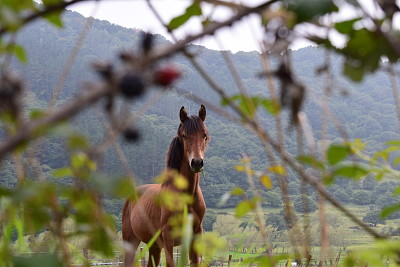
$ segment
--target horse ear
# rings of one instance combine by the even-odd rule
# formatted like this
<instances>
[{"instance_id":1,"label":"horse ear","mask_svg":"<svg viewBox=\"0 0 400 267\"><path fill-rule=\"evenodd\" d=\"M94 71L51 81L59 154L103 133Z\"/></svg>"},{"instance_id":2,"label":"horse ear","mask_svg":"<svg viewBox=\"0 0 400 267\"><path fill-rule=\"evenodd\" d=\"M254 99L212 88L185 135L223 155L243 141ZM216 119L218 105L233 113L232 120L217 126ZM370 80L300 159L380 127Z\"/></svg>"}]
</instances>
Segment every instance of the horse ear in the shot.
<instances>
[{"instance_id":1,"label":"horse ear","mask_svg":"<svg viewBox=\"0 0 400 267\"><path fill-rule=\"evenodd\" d=\"M199 112L199 117L204 123L206 116L206 109L204 105L201 105Z\"/></svg>"},{"instance_id":2,"label":"horse ear","mask_svg":"<svg viewBox=\"0 0 400 267\"><path fill-rule=\"evenodd\" d=\"M180 119L182 123L188 118L187 112L186 111L183 105L180 110Z\"/></svg>"}]
</instances>

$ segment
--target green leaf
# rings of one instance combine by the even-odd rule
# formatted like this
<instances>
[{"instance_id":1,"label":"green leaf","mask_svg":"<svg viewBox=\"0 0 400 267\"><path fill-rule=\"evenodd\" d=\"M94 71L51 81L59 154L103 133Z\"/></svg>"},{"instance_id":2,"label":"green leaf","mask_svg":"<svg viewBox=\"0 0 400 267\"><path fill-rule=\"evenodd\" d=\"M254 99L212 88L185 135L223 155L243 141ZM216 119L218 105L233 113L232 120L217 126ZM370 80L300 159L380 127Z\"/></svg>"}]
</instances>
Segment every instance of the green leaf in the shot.
<instances>
[{"instance_id":1,"label":"green leaf","mask_svg":"<svg viewBox=\"0 0 400 267\"><path fill-rule=\"evenodd\" d=\"M360 66L361 63L357 62L356 64L352 64L348 61L347 60L344 64L344 68L343 73L348 77L354 81L359 82L363 79L364 75L365 72L363 67Z\"/></svg>"},{"instance_id":2,"label":"green leaf","mask_svg":"<svg viewBox=\"0 0 400 267\"><path fill-rule=\"evenodd\" d=\"M35 256L29 257L17 256L12 259L13 265L15 267L44 267L42 266L51 267L56 267L63 266L63 265L56 254L49 254L45 253L47 254L40 254Z\"/></svg>"},{"instance_id":3,"label":"green leaf","mask_svg":"<svg viewBox=\"0 0 400 267\"><path fill-rule=\"evenodd\" d=\"M176 175L173 179L173 183L176 188L180 190L183 190L188 188L189 184L188 180L183 176L181 175Z\"/></svg>"},{"instance_id":4,"label":"green leaf","mask_svg":"<svg viewBox=\"0 0 400 267\"><path fill-rule=\"evenodd\" d=\"M112 243L113 243L111 238L103 227L98 226L92 230L92 233L90 234L89 247L89 248L99 252L101 252L106 256L112 256L113 254L113 248L114 250Z\"/></svg>"},{"instance_id":5,"label":"green leaf","mask_svg":"<svg viewBox=\"0 0 400 267\"><path fill-rule=\"evenodd\" d=\"M279 104L274 101L265 98L260 100L261 104L267 112L268 111L271 115L275 115L279 113L280 112L280 108Z\"/></svg>"},{"instance_id":6,"label":"green leaf","mask_svg":"<svg viewBox=\"0 0 400 267\"><path fill-rule=\"evenodd\" d=\"M346 58L344 66L344 73L349 77L355 81L361 81L365 73L376 71L380 65L382 56L386 56L390 62L397 62L399 55L394 51L392 46L388 42L387 40L379 31L363 28L351 31L348 35L349 40L346 46L338 51L343 54Z\"/></svg>"},{"instance_id":7,"label":"green leaf","mask_svg":"<svg viewBox=\"0 0 400 267\"><path fill-rule=\"evenodd\" d=\"M62 28L63 26L63 24L61 16L62 12L53 12L44 16L45 19L55 26Z\"/></svg>"},{"instance_id":8,"label":"green leaf","mask_svg":"<svg viewBox=\"0 0 400 267\"><path fill-rule=\"evenodd\" d=\"M230 194L234 196L243 195L245 193L243 189L239 187L235 187L231 192Z\"/></svg>"},{"instance_id":9,"label":"green leaf","mask_svg":"<svg viewBox=\"0 0 400 267\"><path fill-rule=\"evenodd\" d=\"M313 156L309 155L301 155L295 158L302 163L321 170L325 170L325 165L320 161Z\"/></svg>"},{"instance_id":10,"label":"green leaf","mask_svg":"<svg viewBox=\"0 0 400 267\"><path fill-rule=\"evenodd\" d=\"M354 154L355 153L360 151L364 151L366 146L366 143L364 142L362 142L362 140L358 138L356 138L351 144L350 142L350 146Z\"/></svg>"},{"instance_id":11,"label":"green leaf","mask_svg":"<svg viewBox=\"0 0 400 267\"><path fill-rule=\"evenodd\" d=\"M341 22L335 23L335 29L339 32L343 34L349 34L353 29L353 27L354 23L361 20L361 18L356 18L354 19L353 19Z\"/></svg>"},{"instance_id":12,"label":"green leaf","mask_svg":"<svg viewBox=\"0 0 400 267\"><path fill-rule=\"evenodd\" d=\"M296 15L298 23L299 22L309 21L317 17L328 13L333 12L338 10L336 6L332 0L285 0L289 10L294 12Z\"/></svg>"},{"instance_id":13,"label":"green leaf","mask_svg":"<svg viewBox=\"0 0 400 267\"><path fill-rule=\"evenodd\" d=\"M27 250L27 246L24 236L25 238L24 225L24 220L18 217L15 217L14 219L15 229L17 230L17 234L18 238L17 239L17 243L18 251L22 252L26 252Z\"/></svg>"},{"instance_id":14,"label":"green leaf","mask_svg":"<svg viewBox=\"0 0 400 267\"><path fill-rule=\"evenodd\" d=\"M328 162L330 165L334 165L342 161L343 160L350 154L351 150L349 146L345 145L332 145L328 148L327 153L327 158Z\"/></svg>"},{"instance_id":15,"label":"green leaf","mask_svg":"<svg viewBox=\"0 0 400 267\"><path fill-rule=\"evenodd\" d=\"M333 184L334 180L334 176L331 174L326 174L328 175L324 175L322 179L322 181L324 184L325 185L329 185Z\"/></svg>"},{"instance_id":16,"label":"green leaf","mask_svg":"<svg viewBox=\"0 0 400 267\"><path fill-rule=\"evenodd\" d=\"M71 168L67 167L62 167L64 168L60 168L54 171L53 174L54 177L69 177L73 176L73 172L72 172Z\"/></svg>"},{"instance_id":17,"label":"green leaf","mask_svg":"<svg viewBox=\"0 0 400 267\"><path fill-rule=\"evenodd\" d=\"M59 3L63 1L64 0L42 0L43 4L47 6L52 5L58 4Z\"/></svg>"},{"instance_id":18,"label":"green leaf","mask_svg":"<svg viewBox=\"0 0 400 267\"><path fill-rule=\"evenodd\" d=\"M368 174L368 170L356 164L354 164L352 165L340 167L334 170L333 174L336 175L342 176L353 179L357 179L362 177Z\"/></svg>"},{"instance_id":19,"label":"green leaf","mask_svg":"<svg viewBox=\"0 0 400 267\"><path fill-rule=\"evenodd\" d=\"M7 188L0 186L0 197L9 196L11 196L13 193L13 191L8 188Z\"/></svg>"},{"instance_id":20,"label":"green leaf","mask_svg":"<svg viewBox=\"0 0 400 267\"><path fill-rule=\"evenodd\" d=\"M257 96L248 97L244 95L240 94L239 94L231 96L227 99L223 99L221 102L221 105L226 106L229 102L233 102L237 103L241 111L242 112L246 115L250 117L254 116L259 106L261 106L268 112L273 115L275 115L279 113L280 112L280 108L278 104L271 100L270 99Z\"/></svg>"},{"instance_id":21,"label":"green leaf","mask_svg":"<svg viewBox=\"0 0 400 267\"><path fill-rule=\"evenodd\" d=\"M19 61L23 63L27 63L28 59L27 58L26 52L24 48L24 47L18 45L14 45L13 48L13 52L16 57Z\"/></svg>"},{"instance_id":22,"label":"green leaf","mask_svg":"<svg viewBox=\"0 0 400 267\"><path fill-rule=\"evenodd\" d=\"M286 175L286 171L284 167L280 165L275 165L277 166L270 166L268 169L268 171L281 175Z\"/></svg>"},{"instance_id":23,"label":"green leaf","mask_svg":"<svg viewBox=\"0 0 400 267\"><path fill-rule=\"evenodd\" d=\"M87 163L88 159L87 155L83 153L77 153L71 157L71 166L75 169L79 169L83 167Z\"/></svg>"},{"instance_id":24,"label":"green leaf","mask_svg":"<svg viewBox=\"0 0 400 267\"><path fill-rule=\"evenodd\" d=\"M391 152L397 152L399 149L399 147L395 146L391 146L374 154L373 159L377 160L378 159L380 158L386 162L388 162L390 155Z\"/></svg>"},{"instance_id":25,"label":"green leaf","mask_svg":"<svg viewBox=\"0 0 400 267\"><path fill-rule=\"evenodd\" d=\"M68 142L67 144L70 149L85 149L89 147L89 145L87 140L84 135L78 134L71 134L68 138Z\"/></svg>"},{"instance_id":26,"label":"green leaf","mask_svg":"<svg viewBox=\"0 0 400 267\"><path fill-rule=\"evenodd\" d=\"M42 118L45 114L46 113L42 110L35 109L31 111L30 114L30 119L33 120L34 120Z\"/></svg>"},{"instance_id":27,"label":"green leaf","mask_svg":"<svg viewBox=\"0 0 400 267\"><path fill-rule=\"evenodd\" d=\"M235 215L236 217L240 218L246 215L248 212L252 210L252 206L250 202L248 201L242 201L236 206L235 211Z\"/></svg>"},{"instance_id":28,"label":"green leaf","mask_svg":"<svg viewBox=\"0 0 400 267\"><path fill-rule=\"evenodd\" d=\"M272 183L271 179L268 175L264 174L259 177L260 181L264 186L265 187L268 189L272 189L273 186Z\"/></svg>"},{"instance_id":29,"label":"green leaf","mask_svg":"<svg viewBox=\"0 0 400 267\"><path fill-rule=\"evenodd\" d=\"M385 143L387 147L388 146L399 146L400 148L400 140L392 140L388 141Z\"/></svg>"},{"instance_id":30,"label":"green leaf","mask_svg":"<svg viewBox=\"0 0 400 267\"><path fill-rule=\"evenodd\" d=\"M400 203L390 206L384 208L381 213L381 217L384 218L388 217L391 214L400 210Z\"/></svg>"},{"instance_id":31,"label":"green leaf","mask_svg":"<svg viewBox=\"0 0 400 267\"><path fill-rule=\"evenodd\" d=\"M398 188L397 186L393 192L393 196L395 196L395 197L400 195L400 186L398 186Z\"/></svg>"},{"instance_id":32,"label":"green leaf","mask_svg":"<svg viewBox=\"0 0 400 267\"><path fill-rule=\"evenodd\" d=\"M191 5L187 8L186 9L185 13L177 17L173 18L170 22L168 26L169 29L173 30L178 28L188 21L191 17L196 16L198 16L202 15L202 10L200 4L200 2L196 1L194 1L192 5Z\"/></svg>"},{"instance_id":33,"label":"green leaf","mask_svg":"<svg viewBox=\"0 0 400 267\"><path fill-rule=\"evenodd\" d=\"M244 166L242 165L238 165L234 166L234 167L236 171L244 172L246 170Z\"/></svg>"}]
</instances>

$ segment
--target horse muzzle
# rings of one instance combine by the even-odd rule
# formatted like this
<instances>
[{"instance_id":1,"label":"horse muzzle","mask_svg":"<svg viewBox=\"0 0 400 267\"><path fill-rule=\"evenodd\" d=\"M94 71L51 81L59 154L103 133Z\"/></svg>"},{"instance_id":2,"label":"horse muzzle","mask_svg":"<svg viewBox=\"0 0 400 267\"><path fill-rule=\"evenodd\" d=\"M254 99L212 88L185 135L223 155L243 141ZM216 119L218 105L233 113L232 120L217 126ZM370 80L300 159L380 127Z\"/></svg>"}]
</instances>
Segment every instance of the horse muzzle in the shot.
<instances>
[{"instance_id":1,"label":"horse muzzle","mask_svg":"<svg viewBox=\"0 0 400 267\"><path fill-rule=\"evenodd\" d=\"M204 166L204 164L203 159L199 158L195 158L191 160L190 166L192 171L196 173L201 172L203 170Z\"/></svg>"}]
</instances>

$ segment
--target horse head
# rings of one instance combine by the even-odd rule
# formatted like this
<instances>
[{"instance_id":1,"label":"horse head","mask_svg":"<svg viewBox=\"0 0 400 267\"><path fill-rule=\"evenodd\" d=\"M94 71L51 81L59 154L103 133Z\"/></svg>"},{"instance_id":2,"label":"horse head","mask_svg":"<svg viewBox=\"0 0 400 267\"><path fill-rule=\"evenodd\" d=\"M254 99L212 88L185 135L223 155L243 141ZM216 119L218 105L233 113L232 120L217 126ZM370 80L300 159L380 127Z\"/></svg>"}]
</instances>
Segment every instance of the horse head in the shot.
<instances>
[{"instance_id":1,"label":"horse head","mask_svg":"<svg viewBox=\"0 0 400 267\"><path fill-rule=\"evenodd\" d=\"M189 117L184 107L180 108L180 117L181 123L178 129L178 137L182 145L183 153L183 159L188 163L190 167L193 172L199 172L203 170L204 164L204 154L208 143L210 138L206 127L204 123L206 116L206 109L202 104L197 117L196 115L194 115Z\"/></svg>"}]
</instances>

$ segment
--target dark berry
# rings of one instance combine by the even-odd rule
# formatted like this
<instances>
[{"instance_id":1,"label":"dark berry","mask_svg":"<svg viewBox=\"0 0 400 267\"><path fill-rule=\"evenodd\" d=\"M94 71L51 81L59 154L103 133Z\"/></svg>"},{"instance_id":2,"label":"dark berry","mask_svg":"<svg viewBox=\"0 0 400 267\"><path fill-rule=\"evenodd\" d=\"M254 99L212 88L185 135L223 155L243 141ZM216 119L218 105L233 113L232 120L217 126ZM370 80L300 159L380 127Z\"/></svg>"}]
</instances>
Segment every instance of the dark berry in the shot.
<instances>
[{"instance_id":1,"label":"dark berry","mask_svg":"<svg viewBox=\"0 0 400 267\"><path fill-rule=\"evenodd\" d=\"M142 77L136 74L132 73L126 73L120 78L119 83L119 88L121 92L124 96L128 98L132 98L137 97L143 94L145 90L145 85L143 80Z\"/></svg>"},{"instance_id":2,"label":"dark berry","mask_svg":"<svg viewBox=\"0 0 400 267\"><path fill-rule=\"evenodd\" d=\"M179 78L181 74L179 70L176 67L172 66L165 66L155 71L155 73L154 82L159 85L164 86L168 86L172 84L173 82Z\"/></svg>"},{"instance_id":3,"label":"dark berry","mask_svg":"<svg viewBox=\"0 0 400 267\"><path fill-rule=\"evenodd\" d=\"M142 48L144 52L145 53L149 52L153 46L153 35L150 33L144 33L142 39Z\"/></svg>"},{"instance_id":4,"label":"dark berry","mask_svg":"<svg viewBox=\"0 0 400 267\"><path fill-rule=\"evenodd\" d=\"M107 63L94 63L93 66L98 75L102 78L106 80L111 80L113 73L113 67L111 64Z\"/></svg>"},{"instance_id":5,"label":"dark berry","mask_svg":"<svg viewBox=\"0 0 400 267\"><path fill-rule=\"evenodd\" d=\"M131 142L135 142L140 138L140 134L138 130L136 128L128 127L130 128L126 128L123 132L123 135L126 141Z\"/></svg>"}]
</instances>

